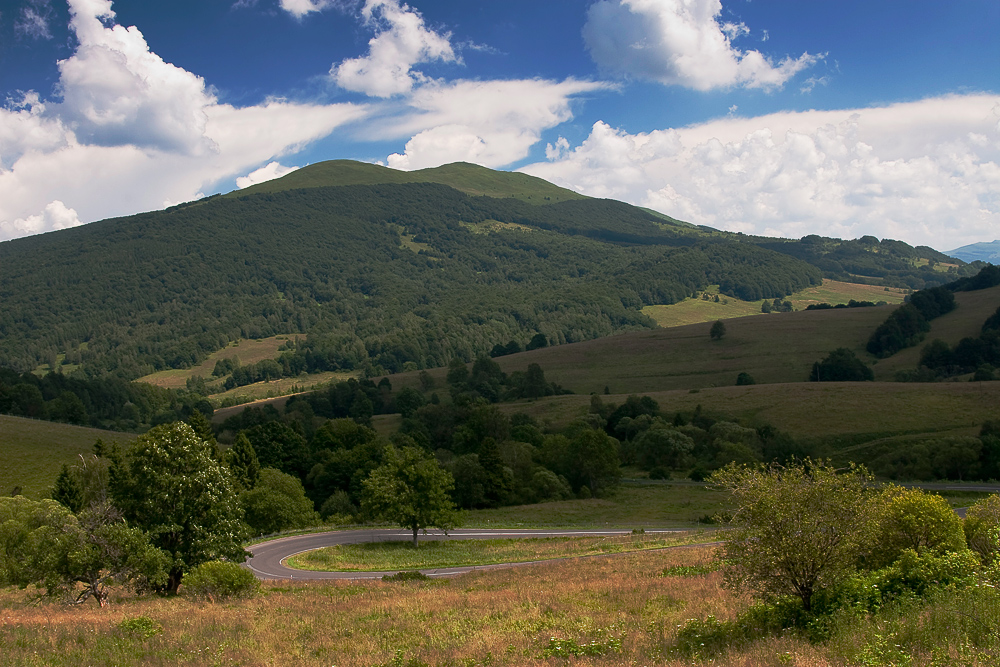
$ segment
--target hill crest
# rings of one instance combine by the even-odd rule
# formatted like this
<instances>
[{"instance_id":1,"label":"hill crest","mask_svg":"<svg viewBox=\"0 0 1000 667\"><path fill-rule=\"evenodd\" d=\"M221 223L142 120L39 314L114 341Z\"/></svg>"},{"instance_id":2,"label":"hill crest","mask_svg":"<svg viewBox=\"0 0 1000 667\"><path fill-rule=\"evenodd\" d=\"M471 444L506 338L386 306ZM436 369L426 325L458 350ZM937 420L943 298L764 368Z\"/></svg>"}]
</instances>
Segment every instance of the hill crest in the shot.
<instances>
[{"instance_id":1,"label":"hill crest","mask_svg":"<svg viewBox=\"0 0 1000 667\"><path fill-rule=\"evenodd\" d=\"M459 162L413 171L402 171L375 164L346 160L329 160L304 167L282 177L229 193L225 197L239 197L252 194L281 192L294 189L354 185L375 185L417 183L433 183L448 186L470 195L500 198L513 198L538 205L589 198L571 190L559 187L540 178L517 172L498 171L466 162Z\"/></svg>"}]
</instances>

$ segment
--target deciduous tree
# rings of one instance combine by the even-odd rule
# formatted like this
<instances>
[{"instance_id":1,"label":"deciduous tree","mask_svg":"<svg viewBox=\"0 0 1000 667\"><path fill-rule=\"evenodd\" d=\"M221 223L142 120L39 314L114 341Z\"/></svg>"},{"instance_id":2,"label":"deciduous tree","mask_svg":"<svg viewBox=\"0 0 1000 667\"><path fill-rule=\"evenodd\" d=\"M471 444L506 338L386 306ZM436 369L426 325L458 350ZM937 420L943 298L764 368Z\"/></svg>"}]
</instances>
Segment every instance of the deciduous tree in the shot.
<instances>
[{"instance_id":1,"label":"deciduous tree","mask_svg":"<svg viewBox=\"0 0 1000 667\"><path fill-rule=\"evenodd\" d=\"M446 531L454 527L458 517L449 493L455 484L452 476L440 466L434 458L419 448L406 446L401 449L390 447L386 453L386 462L374 470L363 484L364 489L362 507L373 515L412 530L414 548L418 547L418 532L432 526Z\"/></svg>"},{"instance_id":2,"label":"deciduous tree","mask_svg":"<svg viewBox=\"0 0 1000 667\"><path fill-rule=\"evenodd\" d=\"M826 463L807 461L783 465L728 466L712 474L711 484L732 493L736 509L729 523L734 528L720 552L721 560L726 563L725 584L735 590L749 590L766 597L790 595L800 598L806 611L810 611L813 595L853 569L865 543L866 515L870 508L869 473L859 466L839 471Z\"/></svg>"},{"instance_id":3,"label":"deciduous tree","mask_svg":"<svg viewBox=\"0 0 1000 667\"><path fill-rule=\"evenodd\" d=\"M127 521L149 533L152 544L167 553L170 560L166 590L176 592L184 573L201 563L222 558L241 563L247 555L241 544L247 530L229 472L213 458L210 446L195 435L190 426L181 421L156 427L137 439L125 453L121 467L112 474L111 491L115 504L121 508Z\"/></svg>"}]
</instances>

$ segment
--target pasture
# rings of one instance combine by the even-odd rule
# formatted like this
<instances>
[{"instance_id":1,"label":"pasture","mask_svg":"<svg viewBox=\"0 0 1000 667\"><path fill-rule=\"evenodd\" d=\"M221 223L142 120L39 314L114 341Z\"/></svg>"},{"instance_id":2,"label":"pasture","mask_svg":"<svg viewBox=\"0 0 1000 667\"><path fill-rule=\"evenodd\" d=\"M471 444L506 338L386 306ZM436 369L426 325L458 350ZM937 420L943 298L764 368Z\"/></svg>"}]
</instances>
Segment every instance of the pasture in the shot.
<instances>
[{"instance_id":1,"label":"pasture","mask_svg":"<svg viewBox=\"0 0 1000 667\"><path fill-rule=\"evenodd\" d=\"M129 441L136 435L43 421L0 415L0 492L8 496L15 487L21 487L21 493L27 497L37 499L48 495L63 464L73 464L81 454L92 454L94 442L99 438L107 443Z\"/></svg>"},{"instance_id":2,"label":"pasture","mask_svg":"<svg viewBox=\"0 0 1000 667\"><path fill-rule=\"evenodd\" d=\"M747 302L733 297L721 295L719 302L714 301L714 295L718 295L718 285L712 285L701 293L711 295L707 300L700 296L669 305L656 305L644 307L641 311L656 321L659 326L664 328L763 314L761 309L764 300ZM885 301L892 305L903 302L906 291L896 288L888 288L829 280L824 280L823 285L806 288L787 297L795 310L803 310L809 305L828 303L832 305L847 303L851 300L876 302Z\"/></svg>"},{"instance_id":3,"label":"pasture","mask_svg":"<svg viewBox=\"0 0 1000 667\"><path fill-rule=\"evenodd\" d=\"M183 389L187 380L193 377L202 377L211 383L215 378L211 377L217 360L234 357L238 358L242 365L249 365L267 359L273 359L280 355L278 349L289 340L289 336L275 336L257 340L242 340L232 343L228 346L209 355L204 362L186 369L174 369L157 372L137 379L141 382L172 389Z\"/></svg>"}]
</instances>

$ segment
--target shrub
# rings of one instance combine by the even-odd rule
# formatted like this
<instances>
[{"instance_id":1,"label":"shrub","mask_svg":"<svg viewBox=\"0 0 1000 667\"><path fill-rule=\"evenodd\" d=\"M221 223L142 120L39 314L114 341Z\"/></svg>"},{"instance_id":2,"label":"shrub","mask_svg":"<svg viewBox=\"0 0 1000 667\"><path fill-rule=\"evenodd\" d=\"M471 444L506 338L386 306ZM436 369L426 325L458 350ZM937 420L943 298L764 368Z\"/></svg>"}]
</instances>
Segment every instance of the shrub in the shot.
<instances>
[{"instance_id":1,"label":"shrub","mask_svg":"<svg viewBox=\"0 0 1000 667\"><path fill-rule=\"evenodd\" d=\"M306 497L301 481L297 478L272 468L263 468L259 474L259 480L253 489L240 493L239 500L245 512L246 522L256 534L268 534L291 528L302 528L319 523L319 516L314 510L313 503Z\"/></svg>"},{"instance_id":2,"label":"shrub","mask_svg":"<svg viewBox=\"0 0 1000 667\"><path fill-rule=\"evenodd\" d=\"M351 500L349 495L345 490L338 489L324 501L320 509L320 514L324 521L335 523L342 523L346 524L355 522L359 509Z\"/></svg>"},{"instance_id":3,"label":"shrub","mask_svg":"<svg viewBox=\"0 0 1000 667\"><path fill-rule=\"evenodd\" d=\"M968 546L979 558L984 565L992 564L1000 553L1000 495L993 494L973 504L967 511L964 526L964 532Z\"/></svg>"},{"instance_id":4,"label":"shrub","mask_svg":"<svg viewBox=\"0 0 1000 667\"><path fill-rule=\"evenodd\" d=\"M732 621L720 621L711 615L704 619L691 619L679 627L674 647L675 651L686 657L707 657L751 642L765 636L778 634L785 629L797 627L806 629L813 617L803 609L799 601L791 598L783 598L769 604L754 604Z\"/></svg>"},{"instance_id":5,"label":"shrub","mask_svg":"<svg viewBox=\"0 0 1000 667\"><path fill-rule=\"evenodd\" d=\"M235 563L223 561L210 561L200 565L185 576L183 590L185 594L214 601L233 598L251 598L258 594L260 589L260 584L253 573Z\"/></svg>"},{"instance_id":6,"label":"shrub","mask_svg":"<svg viewBox=\"0 0 1000 667\"><path fill-rule=\"evenodd\" d=\"M894 563L878 570L856 572L817 596L815 610L822 614L829 614L838 609L853 608L861 612L875 612L883 605L894 600L910 596L925 596L932 590L949 586L963 588L974 583L978 566L977 558L968 550L940 553L926 551L919 553L911 549L905 549Z\"/></svg>"},{"instance_id":7,"label":"shrub","mask_svg":"<svg viewBox=\"0 0 1000 667\"><path fill-rule=\"evenodd\" d=\"M811 381L874 381L873 371L850 350L846 348L838 348L829 354L823 361L814 363L809 379Z\"/></svg>"},{"instance_id":8,"label":"shrub","mask_svg":"<svg viewBox=\"0 0 1000 667\"><path fill-rule=\"evenodd\" d=\"M941 552L964 552L966 543L961 519L955 513L944 498L936 494L930 494L920 489L907 489L891 485L883 491L878 498L872 543L865 559L867 566L874 568L886 567L897 561L907 549L919 552L926 550Z\"/></svg>"}]
</instances>

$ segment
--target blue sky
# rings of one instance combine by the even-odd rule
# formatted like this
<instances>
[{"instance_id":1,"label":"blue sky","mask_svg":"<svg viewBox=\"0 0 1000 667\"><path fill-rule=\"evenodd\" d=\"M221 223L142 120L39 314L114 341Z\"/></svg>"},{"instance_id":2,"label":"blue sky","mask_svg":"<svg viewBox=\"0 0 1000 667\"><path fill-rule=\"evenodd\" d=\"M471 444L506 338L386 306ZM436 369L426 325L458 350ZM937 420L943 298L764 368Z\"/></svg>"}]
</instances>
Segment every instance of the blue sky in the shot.
<instances>
[{"instance_id":1,"label":"blue sky","mask_svg":"<svg viewBox=\"0 0 1000 667\"><path fill-rule=\"evenodd\" d=\"M698 224L751 233L797 237L813 233L850 238L868 234L947 249L1000 237L1000 4L993 0L922 1L568 0L494 2L367 0L0 0L0 241L156 208L264 180L320 160L351 157L407 170L463 160L501 169L522 170L590 195L627 200Z\"/></svg>"}]
</instances>

